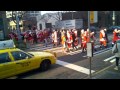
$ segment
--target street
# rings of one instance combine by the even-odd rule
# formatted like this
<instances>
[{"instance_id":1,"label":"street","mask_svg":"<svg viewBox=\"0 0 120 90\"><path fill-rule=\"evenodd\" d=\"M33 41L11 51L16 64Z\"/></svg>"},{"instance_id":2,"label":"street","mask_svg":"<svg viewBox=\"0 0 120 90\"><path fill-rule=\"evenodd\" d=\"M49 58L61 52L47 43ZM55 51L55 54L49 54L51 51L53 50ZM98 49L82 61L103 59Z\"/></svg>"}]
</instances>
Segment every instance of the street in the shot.
<instances>
[{"instance_id":1,"label":"street","mask_svg":"<svg viewBox=\"0 0 120 90\"><path fill-rule=\"evenodd\" d=\"M56 64L51 66L51 69L47 70L49 71L42 72L38 70L31 71L17 76L16 78L21 79L84 79L89 78L89 68L90 64L89 59L86 55L86 53L81 53L81 50L76 51L72 52L71 52L66 55L65 55L58 57L57 62ZM97 50L98 51L94 52L94 57L92 59L92 75L93 75L99 71L111 65L115 62L114 57L114 56L111 52L111 44L109 44L108 48L105 48L101 50L99 47L100 46L97 46ZM60 51L59 48L58 51ZM57 52L56 49L55 51Z\"/></svg>"},{"instance_id":2,"label":"street","mask_svg":"<svg viewBox=\"0 0 120 90\"><path fill-rule=\"evenodd\" d=\"M41 12L46 12L44 11L1 11L0 14L1 18L0 19L1 23L0 24L0 40L1 44L0 59L0 78L13 79L98 79L107 78L107 74L111 78L120 78L119 67L120 49L119 50L120 44L117 44L120 39L120 20L118 20L120 16L120 12L112 11L59 11L48 13L41 14ZM112 68L107 71L105 71L109 68ZM105 72L102 76L103 70ZM12 43L7 42L10 40ZM118 74L118 77L114 76ZM113 44L114 48L112 49ZM119 54L117 57L116 54ZM38 70L33 70L36 69Z\"/></svg>"}]
</instances>

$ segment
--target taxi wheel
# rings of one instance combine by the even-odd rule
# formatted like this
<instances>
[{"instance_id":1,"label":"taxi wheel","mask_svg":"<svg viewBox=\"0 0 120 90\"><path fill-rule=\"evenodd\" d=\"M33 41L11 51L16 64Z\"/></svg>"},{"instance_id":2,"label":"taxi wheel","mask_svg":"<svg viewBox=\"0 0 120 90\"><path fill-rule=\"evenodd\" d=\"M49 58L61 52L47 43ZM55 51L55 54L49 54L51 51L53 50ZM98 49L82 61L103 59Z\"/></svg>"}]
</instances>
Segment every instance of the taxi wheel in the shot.
<instances>
[{"instance_id":1,"label":"taxi wheel","mask_svg":"<svg viewBox=\"0 0 120 90\"><path fill-rule=\"evenodd\" d=\"M49 69L51 65L51 62L48 60L44 60L40 65L40 69L41 71L45 71Z\"/></svg>"}]
</instances>

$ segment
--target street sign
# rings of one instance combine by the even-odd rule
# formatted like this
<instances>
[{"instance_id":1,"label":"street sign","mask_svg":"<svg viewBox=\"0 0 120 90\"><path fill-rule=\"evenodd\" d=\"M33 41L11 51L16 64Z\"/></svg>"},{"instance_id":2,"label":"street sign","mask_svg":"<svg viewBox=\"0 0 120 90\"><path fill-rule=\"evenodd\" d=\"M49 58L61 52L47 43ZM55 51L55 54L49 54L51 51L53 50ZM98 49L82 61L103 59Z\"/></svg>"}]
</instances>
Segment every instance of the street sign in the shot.
<instances>
[{"instance_id":1,"label":"street sign","mask_svg":"<svg viewBox=\"0 0 120 90\"><path fill-rule=\"evenodd\" d=\"M79 29L83 27L83 20L81 19L74 19L76 20L71 20L57 21L55 22L55 26L56 28L60 28L60 29L64 27L66 29L75 29L73 28L78 29Z\"/></svg>"},{"instance_id":2,"label":"street sign","mask_svg":"<svg viewBox=\"0 0 120 90\"><path fill-rule=\"evenodd\" d=\"M93 52L92 43L87 43L87 56L89 57L93 57Z\"/></svg>"},{"instance_id":3,"label":"street sign","mask_svg":"<svg viewBox=\"0 0 120 90\"><path fill-rule=\"evenodd\" d=\"M90 23L97 23L98 19L98 12L96 11L90 11Z\"/></svg>"},{"instance_id":4,"label":"street sign","mask_svg":"<svg viewBox=\"0 0 120 90\"><path fill-rule=\"evenodd\" d=\"M93 50L92 43L90 42L88 43L87 44L87 56L89 57L90 67L90 73L89 74L91 80L92 77L92 73L91 72L92 68L91 70L92 64L92 62L91 62L93 55Z\"/></svg>"}]
</instances>

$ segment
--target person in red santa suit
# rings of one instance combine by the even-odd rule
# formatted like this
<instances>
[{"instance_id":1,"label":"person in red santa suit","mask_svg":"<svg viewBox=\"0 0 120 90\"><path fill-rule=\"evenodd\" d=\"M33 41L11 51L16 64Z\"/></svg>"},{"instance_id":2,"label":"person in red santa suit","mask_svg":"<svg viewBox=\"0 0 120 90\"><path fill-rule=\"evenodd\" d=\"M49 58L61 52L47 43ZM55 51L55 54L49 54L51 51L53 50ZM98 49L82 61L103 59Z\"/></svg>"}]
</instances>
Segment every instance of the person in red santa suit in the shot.
<instances>
[{"instance_id":1,"label":"person in red santa suit","mask_svg":"<svg viewBox=\"0 0 120 90\"><path fill-rule=\"evenodd\" d=\"M32 44L33 46L33 35L31 31L30 30L28 39L31 46Z\"/></svg>"},{"instance_id":2,"label":"person in red santa suit","mask_svg":"<svg viewBox=\"0 0 120 90\"><path fill-rule=\"evenodd\" d=\"M87 40L88 42L87 35L87 30L84 30L82 41L82 52L85 52L87 47Z\"/></svg>"},{"instance_id":3,"label":"person in red santa suit","mask_svg":"<svg viewBox=\"0 0 120 90\"><path fill-rule=\"evenodd\" d=\"M94 46L95 46L95 40L96 42L95 33L96 32L92 31L90 33L90 42L92 43L92 47L94 51L97 51Z\"/></svg>"},{"instance_id":4,"label":"person in red santa suit","mask_svg":"<svg viewBox=\"0 0 120 90\"><path fill-rule=\"evenodd\" d=\"M103 45L106 49L107 45L107 41L105 37L105 33L104 29L101 29L100 32L100 46L101 50Z\"/></svg>"},{"instance_id":5,"label":"person in red santa suit","mask_svg":"<svg viewBox=\"0 0 120 90\"><path fill-rule=\"evenodd\" d=\"M72 46L72 36L70 30L67 30L67 47L69 51L71 50Z\"/></svg>"},{"instance_id":6,"label":"person in red santa suit","mask_svg":"<svg viewBox=\"0 0 120 90\"><path fill-rule=\"evenodd\" d=\"M118 35L120 34L120 30L116 29L114 29L113 33L112 46L114 46L115 42L120 39L120 37Z\"/></svg>"},{"instance_id":7,"label":"person in red santa suit","mask_svg":"<svg viewBox=\"0 0 120 90\"><path fill-rule=\"evenodd\" d=\"M77 31L75 28L73 31L75 35L75 43L74 44L78 50L78 48L79 41L78 37L79 39Z\"/></svg>"},{"instance_id":8,"label":"person in red santa suit","mask_svg":"<svg viewBox=\"0 0 120 90\"><path fill-rule=\"evenodd\" d=\"M84 29L81 29L80 38L81 46L81 50L83 46L84 34Z\"/></svg>"},{"instance_id":9,"label":"person in red santa suit","mask_svg":"<svg viewBox=\"0 0 120 90\"><path fill-rule=\"evenodd\" d=\"M57 46L58 40L57 31L56 29L54 32L54 42L56 48Z\"/></svg>"}]
</instances>

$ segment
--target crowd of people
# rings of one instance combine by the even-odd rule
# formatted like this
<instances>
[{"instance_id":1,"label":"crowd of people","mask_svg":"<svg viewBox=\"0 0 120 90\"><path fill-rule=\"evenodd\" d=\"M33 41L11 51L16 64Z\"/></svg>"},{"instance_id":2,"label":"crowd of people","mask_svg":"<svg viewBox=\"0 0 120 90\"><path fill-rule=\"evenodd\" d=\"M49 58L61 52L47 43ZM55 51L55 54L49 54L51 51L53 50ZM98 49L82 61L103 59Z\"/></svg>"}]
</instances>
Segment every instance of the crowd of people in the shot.
<instances>
[{"instance_id":1,"label":"crowd of people","mask_svg":"<svg viewBox=\"0 0 120 90\"><path fill-rule=\"evenodd\" d=\"M34 29L36 30L28 30L22 33L21 32L22 39L25 45L28 43L30 44L28 45L33 45L35 43L45 43L43 44L47 47L48 44L53 44L53 47L57 47L61 45L62 45L63 49L63 52L72 51L78 50L79 48L78 46L79 44L82 50L82 52L85 52L87 48L87 44L88 42L92 42L93 50L97 51L96 50L95 47L94 49L96 39L97 37L95 35L95 31L93 30L91 30L88 28L84 29L79 29L81 30L72 29L58 29L60 30L56 29L52 30L50 29L40 30ZM100 48L102 49L103 47L107 48L109 40L108 41L107 30L106 28L101 28L99 32L99 36ZM120 30L115 29L113 32L113 37L112 44L113 44L119 39L120 39L119 35L118 35L120 32ZM12 32L9 33L9 38L12 39L14 39L14 41L18 41L18 39L17 34L16 34Z\"/></svg>"}]
</instances>

